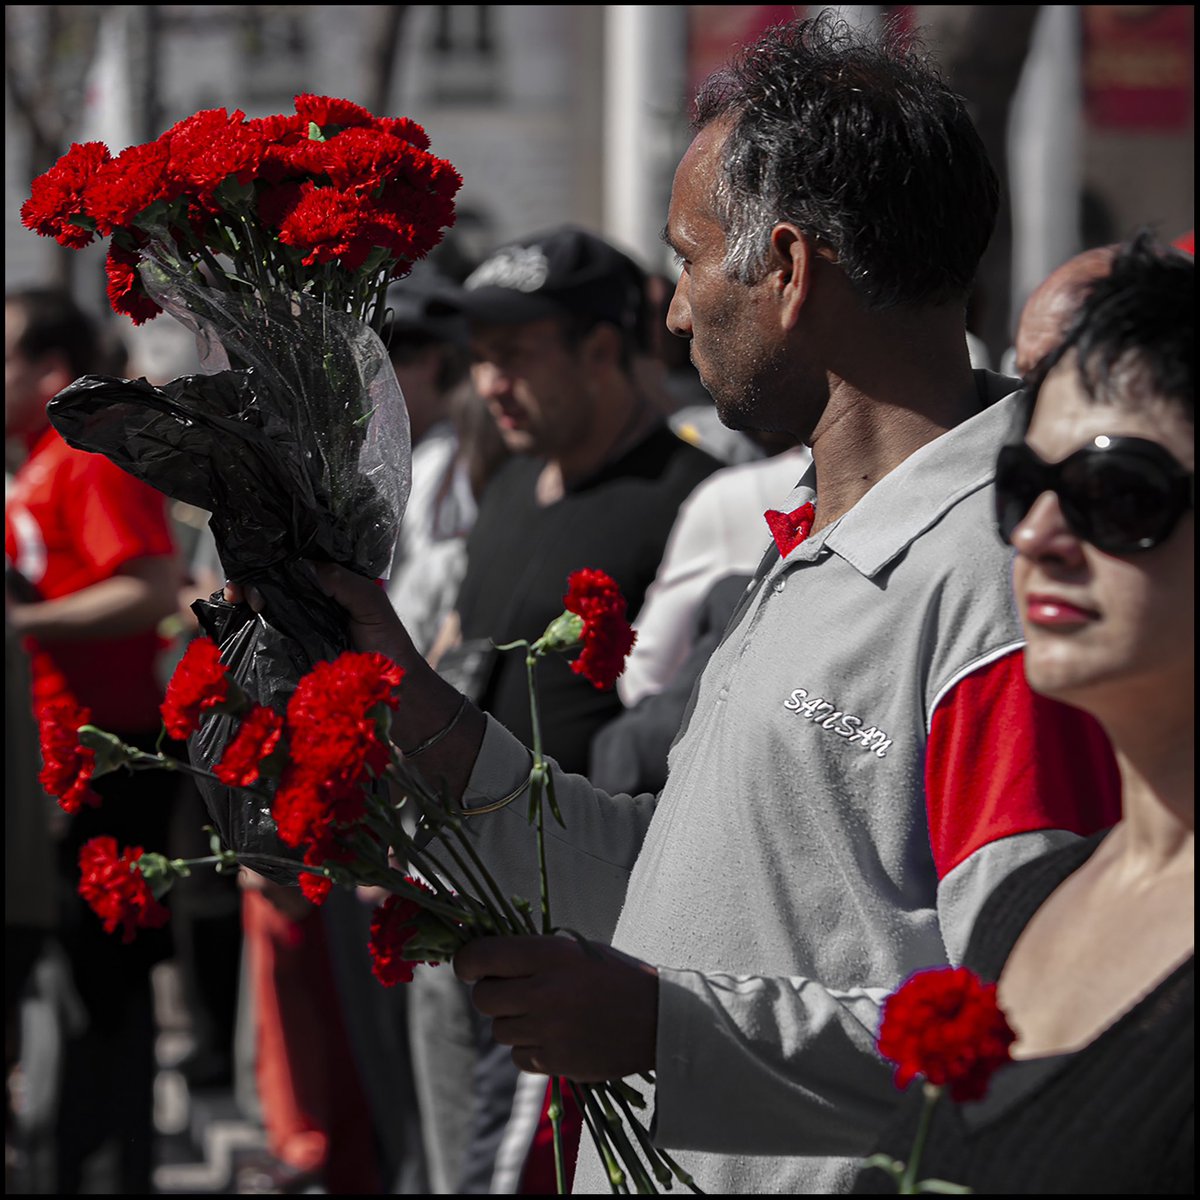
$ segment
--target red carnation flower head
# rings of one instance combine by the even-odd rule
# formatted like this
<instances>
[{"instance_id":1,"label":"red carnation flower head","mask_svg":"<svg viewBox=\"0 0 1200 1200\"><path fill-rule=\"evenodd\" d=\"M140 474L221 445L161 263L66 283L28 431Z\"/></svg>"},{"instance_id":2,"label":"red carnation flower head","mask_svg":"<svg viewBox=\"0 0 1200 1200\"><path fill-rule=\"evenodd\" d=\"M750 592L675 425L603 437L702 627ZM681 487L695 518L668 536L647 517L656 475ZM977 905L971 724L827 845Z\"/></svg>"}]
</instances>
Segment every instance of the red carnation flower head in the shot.
<instances>
[{"instance_id":1,"label":"red carnation flower head","mask_svg":"<svg viewBox=\"0 0 1200 1200\"><path fill-rule=\"evenodd\" d=\"M387 768L393 753L387 735L386 713L399 707L398 691L404 671L383 655L346 652L332 662L319 663L301 679L288 704L286 725L290 757L273 800L272 813L282 841L292 847L326 846L326 857L334 851L336 831L353 826L366 815L367 785Z\"/></svg>"},{"instance_id":2,"label":"red carnation flower head","mask_svg":"<svg viewBox=\"0 0 1200 1200\"><path fill-rule=\"evenodd\" d=\"M611 689L624 668L625 660L636 641L636 635L626 619L627 604L616 582L603 571L587 568L572 573L568 579L568 590L563 599L564 608L582 618L582 652L571 665L573 671L589 680L598 690Z\"/></svg>"},{"instance_id":3,"label":"red carnation flower head","mask_svg":"<svg viewBox=\"0 0 1200 1200\"><path fill-rule=\"evenodd\" d=\"M143 848L134 846L121 851L113 837L97 837L84 844L80 851L79 862L81 873L78 892L103 921L105 931L112 934L120 924L123 932L122 940L127 943L132 941L138 928L161 928L169 919L169 912L156 898L137 865L143 854Z\"/></svg>"},{"instance_id":4,"label":"red carnation flower head","mask_svg":"<svg viewBox=\"0 0 1200 1200\"><path fill-rule=\"evenodd\" d=\"M161 711L167 731L174 738L185 739L198 729L201 713L213 710L230 710L239 707L240 695L220 660L219 648L211 639L200 637L191 642L168 684Z\"/></svg>"},{"instance_id":5,"label":"red carnation flower head","mask_svg":"<svg viewBox=\"0 0 1200 1200\"><path fill-rule=\"evenodd\" d=\"M147 208L160 201L173 201L183 193L184 188L170 175L170 146L160 138L156 141L130 147L99 168L87 193L87 213L95 220L99 234L107 236L118 229L128 229Z\"/></svg>"},{"instance_id":6,"label":"red carnation flower head","mask_svg":"<svg viewBox=\"0 0 1200 1200\"><path fill-rule=\"evenodd\" d=\"M95 752L80 744L77 731L81 726L91 724L91 711L79 705L72 697L62 696L41 704L36 712L43 765L39 775L39 782L47 793L56 797L61 808L68 813L74 814L85 804L99 806L100 798L89 784L95 767Z\"/></svg>"},{"instance_id":7,"label":"red carnation flower head","mask_svg":"<svg viewBox=\"0 0 1200 1200\"><path fill-rule=\"evenodd\" d=\"M321 775L337 791L360 784L369 776L379 775L390 762L391 748L381 721L386 711L398 708L403 669L381 654L345 652L332 662L318 663L299 683L288 704L287 721L292 762Z\"/></svg>"},{"instance_id":8,"label":"red carnation flower head","mask_svg":"<svg viewBox=\"0 0 1200 1200\"><path fill-rule=\"evenodd\" d=\"M312 847L332 840L335 808L319 770L291 761L286 765L272 800L272 816L281 840L292 848Z\"/></svg>"},{"instance_id":9,"label":"red carnation flower head","mask_svg":"<svg viewBox=\"0 0 1200 1200\"><path fill-rule=\"evenodd\" d=\"M21 206L20 217L25 227L43 236L53 237L64 246L77 249L89 245L95 237L90 220L83 227L74 223L76 218L87 217L87 194L99 169L112 158L108 148L101 142L76 143L46 172L32 182L30 198Z\"/></svg>"},{"instance_id":10,"label":"red carnation flower head","mask_svg":"<svg viewBox=\"0 0 1200 1200\"><path fill-rule=\"evenodd\" d=\"M411 144L422 150L428 150L431 143L429 137L422 126L408 118L377 118L375 128L394 137Z\"/></svg>"},{"instance_id":11,"label":"red carnation flower head","mask_svg":"<svg viewBox=\"0 0 1200 1200\"><path fill-rule=\"evenodd\" d=\"M918 1076L937 1086L947 1086L956 1101L978 1100L985 1095L993 1073L1010 1060L1010 1048L1016 1036L996 1000L996 985L983 983L972 971L961 967L921 971L910 977L884 1004L878 1043L880 1054L897 1064L895 1083L904 1089Z\"/></svg>"},{"instance_id":12,"label":"red carnation flower head","mask_svg":"<svg viewBox=\"0 0 1200 1200\"><path fill-rule=\"evenodd\" d=\"M134 325L140 325L153 318L163 311L156 301L150 296L137 269L142 257L137 252L124 249L114 240L110 245L105 265L107 297L114 312L130 317Z\"/></svg>"},{"instance_id":13,"label":"red carnation flower head","mask_svg":"<svg viewBox=\"0 0 1200 1200\"><path fill-rule=\"evenodd\" d=\"M309 872L302 872L299 877L299 887L305 898L313 905L320 906L325 902L332 889L332 880L326 876L313 874Z\"/></svg>"},{"instance_id":14,"label":"red carnation flower head","mask_svg":"<svg viewBox=\"0 0 1200 1200\"><path fill-rule=\"evenodd\" d=\"M362 229L361 201L355 194L330 187L319 187L308 183L302 186L300 199L280 224L278 237L281 242L304 252L302 263L307 266L334 261L349 251Z\"/></svg>"},{"instance_id":15,"label":"red carnation flower head","mask_svg":"<svg viewBox=\"0 0 1200 1200\"><path fill-rule=\"evenodd\" d=\"M179 123L163 137L170 149L169 172L176 183L205 206L211 205L214 193L226 180L233 178L243 185L250 183L256 176L267 144L263 134L245 121L245 114L238 109L231 115L223 108L199 112Z\"/></svg>"},{"instance_id":16,"label":"red carnation flower head","mask_svg":"<svg viewBox=\"0 0 1200 1200\"><path fill-rule=\"evenodd\" d=\"M365 108L347 100L301 93L294 98L294 106L297 114L305 120L318 126L324 135L329 137L331 129L339 130L359 126L371 127L376 123L376 118Z\"/></svg>"},{"instance_id":17,"label":"red carnation flower head","mask_svg":"<svg viewBox=\"0 0 1200 1200\"><path fill-rule=\"evenodd\" d=\"M408 144L390 135L371 128L355 127L347 130L325 143L327 170L331 183L339 189L352 190L361 195L369 195L398 173L404 165L406 152L413 149Z\"/></svg>"},{"instance_id":18,"label":"red carnation flower head","mask_svg":"<svg viewBox=\"0 0 1200 1200\"><path fill-rule=\"evenodd\" d=\"M412 981L416 962L404 957L404 947L417 933L416 919L422 911L417 902L399 894L393 894L380 906L375 909L370 927L369 946L373 974L385 986L389 987ZM409 877L408 882L432 895L432 889L420 881Z\"/></svg>"},{"instance_id":19,"label":"red carnation flower head","mask_svg":"<svg viewBox=\"0 0 1200 1200\"><path fill-rule=\"evenodd\" d=\"M214 774L229 787L250 787L263 775L263 768L276 756L281 744L283 729L283 719L271 709L255 704L241 722L235 735L227 744L219 762L213 768Z\"/></svg>"}]
</instances>

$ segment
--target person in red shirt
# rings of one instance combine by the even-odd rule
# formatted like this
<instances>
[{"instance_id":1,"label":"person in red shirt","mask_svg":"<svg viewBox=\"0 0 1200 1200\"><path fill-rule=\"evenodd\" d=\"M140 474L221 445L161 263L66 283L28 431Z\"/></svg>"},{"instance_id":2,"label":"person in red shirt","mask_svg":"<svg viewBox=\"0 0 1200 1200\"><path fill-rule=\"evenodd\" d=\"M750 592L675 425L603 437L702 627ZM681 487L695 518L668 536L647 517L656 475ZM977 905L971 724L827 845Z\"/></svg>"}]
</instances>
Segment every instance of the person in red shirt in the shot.
<instances>
[{"instance_id":1,"label":"person in red shirt","mask_svg":"<svg viewBox=\"0 0 1200 1200\"><path fill-rule=\"evenodd\" d=\"M95 723L148 750L161 731L158 623L174 611L181 578L164 498L102 457L71 449L48 423L47 404L59 391L101 362L97 328L67 295L48 288L7 293L5 303L5 440L26 454L9 485L5 512L6 616L10 628L29 650L33 708L68 693L91 711ZM82 1002L87 1020L62 1029L62 1072L53 1132L58 1175L49 1191L79 1192L87 1159L111 1139L118 1149L118 1192L150 1192L153 1134L154 1023L149 969L171 952L168 930L151 931L128 946L104 931L97 917L76 895L79 849L93 836L106 835L153 850L165 850L176 785L160 773L117 772L94 782L103 803L62 819L57 841L58 937L70 973L58 985L73 990Z\"/></svg>"}]
</instances>

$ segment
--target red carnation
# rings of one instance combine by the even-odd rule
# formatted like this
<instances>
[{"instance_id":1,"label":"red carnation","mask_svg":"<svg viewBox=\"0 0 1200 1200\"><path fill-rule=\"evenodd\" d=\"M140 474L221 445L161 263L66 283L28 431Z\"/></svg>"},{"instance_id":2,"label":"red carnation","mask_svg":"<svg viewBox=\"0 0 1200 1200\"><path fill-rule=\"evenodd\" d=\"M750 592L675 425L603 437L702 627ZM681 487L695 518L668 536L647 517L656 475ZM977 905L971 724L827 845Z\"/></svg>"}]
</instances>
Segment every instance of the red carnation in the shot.
<instances>
[{"instance_id":1,"label":"red carnation","mask_svg":"<svg viewBox=\"0 0 1200 1200\"><path fill-rule=\"evenodd\" d=\"M90 710L80 706L71 697L63 696L42 704L37 711L43 765L38 780L47 793L56 797L63 810L73 815L85 804L100 805L100 798L89 785L95 764L95 753L80 744L77 732L80 727L91 723L92 717Z\"/></svg>"},{"instance_id":2,"label":"red carnation","mask_svg":"<svg viewBox=\"0 0 1200 1200\"><path fill-rule=\"evenodd\" d=\"M411 982L416 963L404 957L403 948L417 933L415 921L422 909L415 901L394 893L380 906L375 909L370 928L369 946L373 974L385 986L390 987L400 983ZM406 880L432 895L432 888L410 877Z\"/></svg>"},{"instance_id":3,"label":"red carnation","mask_svg":"<svg viewBox=\"0 0 1200 1200\"><path fill-rule=\"evenodd\" d=\"M220 760L213 769L216 776L227 785L233 787L249 787L259 778L263 763L275 753L282 739L283 719L272 710L256 704L241 722L236 735L228 743Z\"/></svg>"},{"instance_id":4,"label":"red carnation","mask_svg":"<svg viewBox=\"0 0 1200 1200\"><path fill-rule=\"evenodd\" d=\"M169 170L170 154L169 145L161 138L156 141L130 147L99 168L87 193L87 212L96 222L100 235L107 236L115 230L130 227L144 210L156 202L175 200L185 189L171 177Z\"/></svg>"},{"instance_id":5,"label":"red carnation","mask_svg":"<svg viewBox=\"0 0 1200 1200\"><path fill-rule=\"evenodd\" d=\"M79 859L81 874L78 892L103 921L105 931L112 934L120 924L123 928L123 942L131 942L137 928L160 928L169 921L169 912L155 897L137 865L143 853L142 847L129 847L119 852L116 840L110 836L90 839L81 849Z\"/></svg>"},{"instance_id":6,"label":"red carnation","mask_svg":"<svg viewBox=\"0 0 1200 1200\"><path fill-rule=\"evenodd\" d=\"M322 906L332 889L332 882L328 877L307 872L301 872L299 879L299 886L302 893L309 902L317 906Z\"/></svg>"},{"instance_id":7,"label":"red carnation","mask_svg":"<svg viewBox=\"0 0 1200 1200\"><path fill-rule=\"evenodd\" d=\"M106 290L110 304L114 312L130 317L134 325L140 325L153 318L164 310L151 298L137 269L141 256L136 252L123 249L114 241L110 245L105 267L107 281Z\"/></svg>"},{"instance_id":8,"label":"red carnation","mask_svg":"<svg viewBox=\"0 0 1200 1200\"><path fill-rule=\"evenodd\" d=\"M223 108L199 112L179 123L163 137L170 149L169 171L178 184L194 194L202 204L209 205L217 188L231 176L245 185L255 179L267 142L260 131L245 122L245 114L239 110L230 115Z\"/></svg>"},{"instance_id":9,"label":"red carnation","mask_svg":"<svg viewBox=\"0 0 1200 1200\"><path fill-rule=\"evenodd\" d=\"M996 985L983 983L972 971L962 967L929 970L912 975L884 1004L878 1047L881 1054L897 1064L895 1083L904 1089L919 1075L935 1086L947 1086L956 1102L982 1099L994 1072L1010 1060L1010 1047L1016 1036L996 1002Z\"/></svg>"},{"instance_id":10,"label":"red carnation","mask_svg":"<svg viewBox=\"0 0 1200 1200\"><path fill-rule=\"evenodd\" d=\"M196 638L191 642L168 684L161 711L167 731L173 738L184 739L197 730L202 712L227 704L231 698L231 683L226 669L220 660L220 652L215 642L208 638Z\"/></svg>"},{"instance_id":11,"label":"red carnation","mask_svg":"<svg viewBox=\"0 0 1200 1200\"><path fill-rule=\"evenodd\" d=\"M564 608L583 618L582 652L572 664L572 670L588 679L598 690L611 689L624 668L625 660L636 641L636 635L626 619L627 604L616 582L602 570L584 569L569 575L567 592L563 598Z\"/></svg>"},{"instance_id":12,"label":"red carnation","mask_svg":"<svg viewBox=\"0 0 1200 1200\"><path fill-rule=\"evenodd\" d=\"M319 663L299 683L287 706L287 731L291 758L274 797L272 812L282 841L293 847L331 842L337 828L355 824L365 813L364 785L384 771L391 759L391 746L380 726L382 712L399 707L398 691L404 671L383 655L346 652L332 662Z\"/></svg>"},{"instance_id":13,"label":"red carnation","mask_svg":"<svg viewBox=\"0 0 1200 1200\"><path fill-rule=\"evenodd\" d=\"M356 127L347 130L325 143L327 170L331 183L338 188L348 190L352 189L363 195L370 194L399 172L405 160L405 153L413 149L407 143L374 129Z\"/></svg>"},{"instance_id":14,"label":"red carnation","mask_svg":"<svg viewBox=\"0 0 1200 1200\"><path fill-rule=\"evenodd\" d=\"M428 135L422 126L408 118L378 118L375 123L375 128L394 137L412 144L423 150L427 150L431 144Z\"/></svg>"},{"instance_id":15,"label":"red carnation","mask_svg":"<svg viewBox=\"0 0 1200 1200\"><path fill-rule=\"evenodd\" d=\"M77 249L89 245L95 236L92 230L75 224L73 218L88 214L86 195L99 169L112 158L108 149L101 141L81 144L75 142L53 167L33 181L30 198L23 204L20 214L23 226L41 235L54 237L61 245Z\"/></svg>"},{"instance_id":16,"label":"red carnation","mask_svg":"<svg viewBox=\"0 0 1200 1200\"><path fill-rule=\"evenodd\" d=\"M303 185L301 198L280 224L278 240L305 252L302 262L308 266L332 261L347 253L362 230L361 202L355 194L328 187L322 188L311 184Z\"/></svg>"},{"instance_id":17,"label":"red carnation","mask_svg":"<svg viewBox=\"0 0 1200 1200\"><path fill-rule=\"evenodd\" d=\"M302 93L294 98L294 106L297 114L307 121L314 122L326 135L331 127L342 129L358 126L373 126L377 119L365 108L347 100Z\"/></svg>"}]
</instances>

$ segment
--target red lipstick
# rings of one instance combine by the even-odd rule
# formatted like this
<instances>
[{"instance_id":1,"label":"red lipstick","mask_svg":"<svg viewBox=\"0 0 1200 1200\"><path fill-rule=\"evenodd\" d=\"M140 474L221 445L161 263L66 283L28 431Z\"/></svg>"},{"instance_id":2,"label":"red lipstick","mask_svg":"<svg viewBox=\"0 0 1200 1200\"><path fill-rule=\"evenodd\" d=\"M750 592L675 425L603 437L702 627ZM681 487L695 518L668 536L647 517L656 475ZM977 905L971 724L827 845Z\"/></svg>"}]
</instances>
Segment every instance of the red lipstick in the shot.
<instances>
[{"instance_id":1,"label":"red lipstick","mask_svg":"<svg viewBox=\"0 0 1200 1200\"><path fill-rule=\"evenodd\" d=\"M1100 617L1098 613L1056 596L1044 594L1032 594L1027 597L1025 609L1027 621L1039 626L1064 628L1080 626L1094 621Z\"/></svg>"}]
</instances>

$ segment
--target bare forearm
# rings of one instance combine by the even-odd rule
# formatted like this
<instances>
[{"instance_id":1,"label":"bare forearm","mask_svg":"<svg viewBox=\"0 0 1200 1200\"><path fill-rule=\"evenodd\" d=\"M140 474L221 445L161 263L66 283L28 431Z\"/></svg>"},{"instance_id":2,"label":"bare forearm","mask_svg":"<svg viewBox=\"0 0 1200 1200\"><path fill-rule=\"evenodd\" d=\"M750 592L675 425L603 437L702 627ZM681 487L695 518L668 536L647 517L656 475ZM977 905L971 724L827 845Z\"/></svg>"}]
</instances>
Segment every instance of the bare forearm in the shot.
<instances>
[{"instance_id":1,"label":"bare forearm","mask_svg":"<svg viewBox=\"0 0 1200 1200\"><path fill-rule=\"evenodd\" d=\"M44 641L76 641L121 637L152 629L175 610L174 588L161 586L157 581L133 575L119 575L73 594L55 599L30 603L14 603L9 608L9 620L17 633Z\"/></svg>"}]
</instances>

